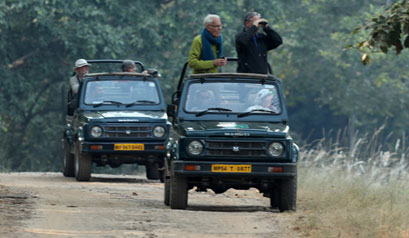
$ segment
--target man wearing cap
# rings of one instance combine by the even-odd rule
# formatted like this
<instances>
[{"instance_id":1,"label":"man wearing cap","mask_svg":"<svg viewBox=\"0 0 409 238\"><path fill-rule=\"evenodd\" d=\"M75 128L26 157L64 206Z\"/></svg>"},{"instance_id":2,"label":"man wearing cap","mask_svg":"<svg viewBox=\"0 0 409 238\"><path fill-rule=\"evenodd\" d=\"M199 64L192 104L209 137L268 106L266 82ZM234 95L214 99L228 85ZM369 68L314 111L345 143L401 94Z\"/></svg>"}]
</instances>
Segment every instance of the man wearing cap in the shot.
<instances>
[{"instance_id":1,"label":"man wearing cap","mask_svg":"<svg viewBox=\"0 0 409 238\"><path fill-rule=\"evenodd\" d=\"M209 14L204 18L203 22L205 27L202 31L201 34L196 36L193 41L188 55L189 67L193 69L193 74L202 73L213 73L218 72L218 67L224 66L227 64L227 60L223 56L223 40L221 32L222 28L222 24L219 15Z\"/></svg>"},{"instance_id":2,"label":"man wearing cap","mask_svg":"<svg viewBox=\"0 0 409 238\"><path fill-rule=\"evenodd\" d=\"M254 102L256 104L250 107L245 111L261 110L264 110L271 111L275 113L279 113L281 111L278 97L277 96L275 89L271 90L271 91L266 88L262 89L258 92L257 93Z\"/></svg>"},{"instance_id":3,"label":"man wearing cap","mask_svg":"<svg viewBox=\"0 0 409 238\"><path fill-rule=\"evenodd\" d=\"M237 72L244 73L252 73L267 74L268 72L267 52L278 47L278 46L282 44L282 39L280 35L269 26L267 21L263 18L261 18L260 14L256 12L250 12L245 15L244 22L244 27L243 31L237 34L235 40L235 44L238 57L238 65ZM263 33L257 33L260 28L262 27Z\"/></svg>"},{"instance_id":4,"label":"man wearing cap","mask_svg":"<svg viewBox=\"0 0 409 238\"><path fill-rule=\"evenodd\" d=\"M84 59L79 59L75 62L75 66L73 69L74 72L76 72L76 74L70 78L70 84L73 95L78 93L79 86L82 81L84 75L88 73L88 68L90 64Z\"/></svg>"}]
</instances>

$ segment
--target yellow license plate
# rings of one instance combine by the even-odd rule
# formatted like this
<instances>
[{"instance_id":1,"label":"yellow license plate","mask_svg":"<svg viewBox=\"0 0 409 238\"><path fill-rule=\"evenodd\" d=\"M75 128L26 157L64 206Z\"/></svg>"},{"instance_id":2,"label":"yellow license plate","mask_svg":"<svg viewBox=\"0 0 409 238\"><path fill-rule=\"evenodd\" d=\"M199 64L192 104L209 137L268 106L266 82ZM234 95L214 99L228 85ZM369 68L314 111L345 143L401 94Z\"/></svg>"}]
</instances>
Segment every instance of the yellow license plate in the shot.
<instances>
[{"instance_id":1,"label":"yellow license plate","mask_svg":"<svg viewBox=\"0 0 409 238\"><path fill-rule=\"evenodd\" d=\"M114 144L114 150L129 151L139 151L144 150L144 144Z\"/></svg>"},{"instance_id":2,"label":"yellow license plate","mask_svg":"<svg viewBox=\"0 0 409 238\"><path fill-rule=\"evenodd\" d=\"M220 164L212 164L212 172L230 172L243 173L247 173L252 172L252 165L238 165Z\"/></svg>"}]
</instances>

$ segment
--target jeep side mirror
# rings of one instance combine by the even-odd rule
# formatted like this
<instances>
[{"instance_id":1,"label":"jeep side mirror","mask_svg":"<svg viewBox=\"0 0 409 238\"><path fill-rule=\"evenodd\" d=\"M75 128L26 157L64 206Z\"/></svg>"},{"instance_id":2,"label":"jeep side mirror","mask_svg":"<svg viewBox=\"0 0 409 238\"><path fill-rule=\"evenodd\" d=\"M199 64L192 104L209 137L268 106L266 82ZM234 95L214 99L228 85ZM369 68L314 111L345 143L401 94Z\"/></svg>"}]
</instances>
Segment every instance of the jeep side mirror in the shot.
<instances>
[{"instance_id":1,"label":"jeep side mirror","mask_svg":"<svg viewBox=\"0 0 409 238\"><path fill-rule=\"evenodd\" d=\"M170 117L174 118L176 114L176 106L172 104L168 104L167 107L167 113L168 117Z\"/></svg>"}]
</instances>

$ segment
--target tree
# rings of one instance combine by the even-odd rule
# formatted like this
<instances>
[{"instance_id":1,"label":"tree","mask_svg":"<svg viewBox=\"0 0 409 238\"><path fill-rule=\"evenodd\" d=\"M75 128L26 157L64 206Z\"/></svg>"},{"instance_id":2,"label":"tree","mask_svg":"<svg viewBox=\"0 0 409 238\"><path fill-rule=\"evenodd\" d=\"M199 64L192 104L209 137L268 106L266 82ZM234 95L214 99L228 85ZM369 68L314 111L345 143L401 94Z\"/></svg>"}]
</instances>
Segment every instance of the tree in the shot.
<instances>
[{"instance_id":1,"label":"tree","mask_svg":"<svg viewBox=\"0 0 409 238\"><path fill-rule=\"evenodd\" d=\"M168 101L174 90L183 64L186 60L192 39L203 29L202 19L209 13L219 14L222 18L225 56L236 56L233 36L243 28L243 17L247 11L259 11L284 38L284 44L268 54L275 75L282 79L290 118L290 124L296 133L302 135L312 134L311 139L321 138L323 130L343 128L349 124L365 133L380 125L389 117L387 130L397 132L405 129L409 118L408 74L404 68L409 56L402 54L395 57L383 54L372 55L373 63L367 67L354 63L361 54L357 51L342 51L346 41L362 42L363 30L351 36L351 29L383 10L385 0L349 0L347 5L344 0L299 1L291 0L285 1L239 0L211 1L189 0L116 1L102 0L82 1L44 0L22 1L2 0L0 6L0 169L17 170L58 170L60 166L64 103L70 76L74 61L79 58L94 59L98 58L131 59L139 60L148 68L156 68L162 73L161 86ZM92 65L89 72L98 72L97 65Z\"/></svg>"},{"instance_id":2,"label":"tree","mask_svg":"<svg viewBox=\"0 0 409 238\"><path fill-rule=\"evenodd\" d=\"M369 38L353 45L348 45L347 48L354 47L364 52L363 53L361 60L364 65L366 65L371 61L370 54L376 52L380 51L386 54L391 48L395 48L396 54L400 54L404 48L409 48L409 5L408 0L403 0L389 6L379 15L373 18L364 25L357 27L352 33L353 35L358 33L360 31L364 31L368 32Z\"/></svg>"}]
</instances>

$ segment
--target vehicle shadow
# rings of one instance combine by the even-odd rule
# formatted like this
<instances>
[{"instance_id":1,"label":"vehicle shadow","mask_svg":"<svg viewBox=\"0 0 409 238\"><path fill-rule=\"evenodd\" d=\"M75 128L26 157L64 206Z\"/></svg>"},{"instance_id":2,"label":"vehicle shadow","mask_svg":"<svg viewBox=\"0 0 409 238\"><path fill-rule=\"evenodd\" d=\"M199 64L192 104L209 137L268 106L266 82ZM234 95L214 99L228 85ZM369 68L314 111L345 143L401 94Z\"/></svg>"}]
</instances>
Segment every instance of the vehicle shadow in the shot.
<instances>
[{"instance_id":1,"label":"vehicle shadow","mask_svg":"<svg viewBox=\"0 0 409 238\"><path fill-rule=\"evenodd\" d=\"M92 175L92 176L89 182L111 183L143 183L147 184L156 183L160 183L160 181L158 180L149 180L140 176L128 176L116 175L118 176L112 175L107 176L105 175Z\"/></svg>"},{"instance_id":2,"label":"vehicle shadow","mask_svg":"<svg viewBox=\"0 0 409 238\"><path fill-rule=\"evenodd\" d=\"M236 206L216 205L210 205L212 206L206 205L189 205L186 210L197 211L220 212L238 212L236 213L245 212L258 212L262 211L265 212L269 212L280 213L278 209L274 209L266 206Z\"/></svg>"}]
</instances>

